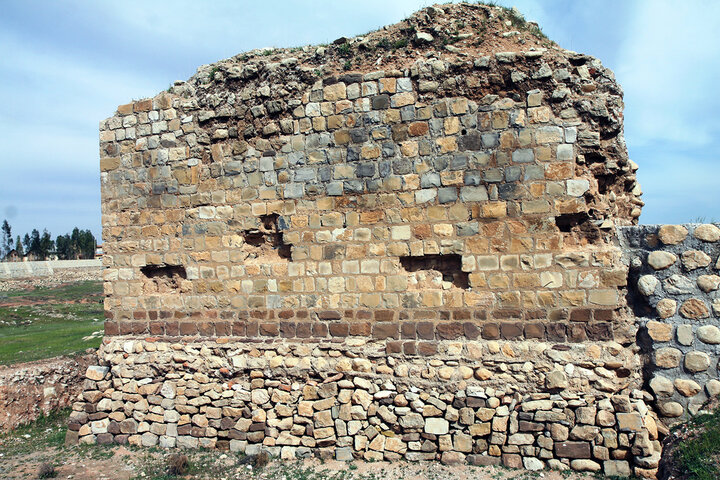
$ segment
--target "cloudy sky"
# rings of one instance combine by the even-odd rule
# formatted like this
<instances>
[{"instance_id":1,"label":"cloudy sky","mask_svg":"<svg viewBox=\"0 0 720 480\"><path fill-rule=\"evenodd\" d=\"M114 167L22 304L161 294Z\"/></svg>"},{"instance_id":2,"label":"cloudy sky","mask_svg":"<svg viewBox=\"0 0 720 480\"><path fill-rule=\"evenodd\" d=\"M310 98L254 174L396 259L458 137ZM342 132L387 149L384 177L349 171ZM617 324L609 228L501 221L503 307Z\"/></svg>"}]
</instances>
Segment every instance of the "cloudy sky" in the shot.
<instances>
[{"instance_id":1,"label":"cloudy sky","mask_svg":"<svg viewBox=\"0 0 720 480\"><path fill-rule=\"evenodd\" d=\"M5 0L0 18L0 218L8 218L15 235L46 227L54 236L68 232L75 226L100 234L100 204L97 138L99 121L111 115L118 105L163 91L175 80L189 78L199 66L255 48L296 46L329 42L340 36L352 36L398 21L432 2L407 0L365 0L361 2L332 0L203 1L165 1L125 0L121 2L72 1ZM641 223L679 223L702 219L720 221L720 97L716 83L720 73L720 2L695 1L561 0L502 0L496 3L518 7L527 19L538 21L545 33L563 47L597 56L614 71L625 92L625 134L631 158L640 165L639 176L646 204Z\"/></svg>"}]
</instances>

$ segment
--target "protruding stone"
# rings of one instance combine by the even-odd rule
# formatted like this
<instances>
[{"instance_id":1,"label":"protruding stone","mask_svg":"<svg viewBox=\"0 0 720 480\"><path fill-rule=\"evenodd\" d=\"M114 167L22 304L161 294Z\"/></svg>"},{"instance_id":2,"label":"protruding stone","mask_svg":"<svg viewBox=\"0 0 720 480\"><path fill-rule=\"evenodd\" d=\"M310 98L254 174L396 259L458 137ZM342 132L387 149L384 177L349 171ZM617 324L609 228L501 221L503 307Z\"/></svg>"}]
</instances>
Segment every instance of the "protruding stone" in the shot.
<instances>
[{"instance_id":1,"label":"protruding stone","mask_svg":"<svg viewBox=\"0 0 720 480\"><path fill-rule=\"evenodd\" d=\"M715 379L711 379L705 384L705 388L708 395L710 397L720 396L720 381Z\"/></svg>"},{"instance_id":2,"label":"protruding stone","mask_svg":"<svg viewBox=\"0 0 720 480\"><path fill-rule=\"evenodd\" d=\"M677 307L677 301L670 299L662 299L657 303L656 309L660 318L665 319L670 317L674 315L676 311Z\"/></svg>"},{"instance_id":3,"label":"protruding stone","mask_svg":"<svg viewBox=\"0 0 720 480\"><path fill-rule=\"evenodd\" d=\"M649 384L654 393L659 396L670 396L673 394L674 390L672 381L664 377L659 375L655 375Z\"/></svg>"},{"instance_id":4,"label":"protruding stone","mask_svg":"<svg viewBox=\"0 0 720 480\"><path fill-rule=\"evenodd\" d=\"M438 435L443 435L448 433L449 429L449 425L448 421L442 418L435 417L431 417L426 419L425 426L425 433L428 433Z\"/></svg>"},{"instance_id":5,"label":"protruding stone","mask_svg":"<svg viewBox=\"0 0 720 480\"><path fill-rule=\"evenodd\" d=\"M647 297L653 295L656 289L659 284L659 280L655 276L651 275L644 275L638 279L638 289L641 294Z\"/></svg>"},{"instance_id":6,"label":"protruding stone","mask_svg":"<svg viewBox=\"0 0 720 480\"><path fill-rule=\"evenodd\" d=\"M646 325L648 331L648 335L656 342L667 342L671 340L672 336L672 325L660 322L654 321L649 321Z\"/></svg>"},{"instance_id":7,"label":"protruding stone","mask_svg":"<svg viewBox=\"0 0 720 480\"><path fill-rule=\"evenodd\" d=\"M700 275L697 279L697 285L703 292L708 293L720 289L720 276L716 275Z\"/></svg>"},{"instance_id":8,"label":"protruding stone","mask_svg":"<svg viewBox=\"0 0 720 480\"><path fill-rule=\"evenodd\" d=\"M702 300L695 298L691 298L683 303L679 310L680 314L684 317L690 319L694 319L707 318L709 315L709 310L706 304Z\"/></svg>"},{"instance_id":9,"label":"protruding stone","mask_svg":"<svg viewBox=\"0 0 720 480\"><path fill-rule=\"evenodd\" d=\"M703 224L696 227L693 233L693 236L705 242L717 242L720 238L720 228L712 224Z\"/></svg>"},{"instance_id":10,"label":"protruding stone","mask_svg":"<svg viewBox=\"0 0 720 480\"><path fill-rule=\"evenodd\" d=\"M707 267L711 263L712 259L705 253L701 251L695 250L691 250L684 252L681 256L683 265L685 269L689 271L701 268Z\"/></svg>"},{"instance_id":11,"label":"protruding stone","mask_svg":"<svg viewBox=\"0 0 720 480\"><path fill-rule=\"evenodd\" d=\"M104 379L106 374L110 371L109 367L105 366L88 366L86 373L86 378L95 381L100 381Z\"/></svg>"},{"instance_id":12,"label":"protruding stone","mask_svg":"<svg viewBox=\"0 0 720 480\"><path fill-rule=\"evenodd\" d=\"M663 416L671 418L675 418L681 416L684 411L682 405L673 401L668 402L660 403L659 408L660 412Z\"/></svg>"},{"instance_id":13,"label":"protruding stone","mask_svg":"<svg viewBox=\"0 0 720 480\"><path fill-rule=\"evenodd\" d=\"M698 339L703 342L709 344L714 344L712 345L720 344L720 328L713 325L706 325L698 327L696 334Z\"/></svg>"},{"instance_id":14,"label":"protruding stone","mask_svg":"<svg viewBox=\"0 0 720 480\"><path fill-rule=\"evenodd\" d=\"M673 254L668 252L662 251L652 251L648 256L648 263L653 269L658 270L662 270L670 267L677 261L677 257Z\"/></svg>"},{"instance_id":15,"label":"protruding stone","mask_svg":"<svg viewBox=\"0 0 720 480\"><path fill-rule=\"evenodd\" d=\"M560 370L553 370L547 374L545 380L546 386L549 390L560 389L564 389L568 387L568 383L566 375Z\"/></svg>"},{"instance_id":16,"label":"protruding stone","mask_svg":"<svg viewBox=\"0 0 720 480\"><path fill-rule=\"evenodd\" d=\"M701 391L701 387L695 381L686 379L675 379L674 384L675 388L685 397L690 397L695 395Z\"/></svg>"},{"instance_id":17,"label":"protruding stone","mask_svg":"<svg viewBox=\"0 0 720 480\"><path fill-rule=\"evenodd\" d=\"M658 236L661 242L666 245L676 245L684 241L688 234L688 230L684 226L680 225L664 225L659 228Z\"/></svg>"},{"instance_id":18,"label":"protruding stone","mask_svg":"<svg viewBox=\"0 0 720 480\"><path fill-rule=\"evenodd\" d=\"M695 351L690 351L685 356L684 365L687 370L694 373L706 371L710 365L710 358L707 353L703 352Z\"/></svg>"},{"instance_id":19,"label":"protruding stone","mask_svg":"<svg viewBox=\"0 0 720 480\"><path fill-rule=\"evenodd\" d=\"M659 349L655 351L655 365L661 368L674 368L679 366L682 356L682 352L676 348L670 347L665 347Z\"/></svg>"},{"instance_id":20,"label":"protruding stone","mask_svg":"<svg viewBox=\"0 0 720 480\"><path fill-rule=\"evenodd\" d=\"M600 464L592 460L586 459L575 459L570 462L571 469L578 471L582 471L599 472L602 468Z\"/></svg>"},{"instance_id":21,"label":"protruding stone","mask_svg":"<svg viewBox=\"0 0 720 480\"><path fill-rule=\"evenodd\" d=\"M684 325L678 325L676 329L676 334L678 343L685 346L690 346L693 344L694 338L692 325L682 324Z\"/></svg>"}]
</instances>

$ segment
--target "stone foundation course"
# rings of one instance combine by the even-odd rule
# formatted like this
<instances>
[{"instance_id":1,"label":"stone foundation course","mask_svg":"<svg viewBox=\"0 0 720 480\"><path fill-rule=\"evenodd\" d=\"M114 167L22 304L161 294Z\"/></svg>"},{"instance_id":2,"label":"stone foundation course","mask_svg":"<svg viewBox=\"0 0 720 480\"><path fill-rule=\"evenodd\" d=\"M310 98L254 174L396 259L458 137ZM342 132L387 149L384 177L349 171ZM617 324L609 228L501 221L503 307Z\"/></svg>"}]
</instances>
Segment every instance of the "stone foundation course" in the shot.
<instances>
[{"instance_id":1,"label":"stone foundation course","mask_svg":"<svg viewBox=\"0 0 720 480\"><path fill-rule=\"evenodd\" d=\"M627 382L638 384L639 379L627 377L628 353L616 343L593 347L517 342L440 342L438 354L430 361L418 357L384 354L385 346L376 342L266 343L219 341L211 343L112 340L101 347L101 358L109 367L90 367L82 400L74 405L68 436L83 443L127 443L144 446L217 448L254 455L262 449L287 460L312 455L343 460L437 460L447 463L467 462L478 465L499 465L534 470L552 468L648 476L657 465L661 453L655 416L646 403L651 397L636 388L631 395L616 394ZM130 354L134 360L132 366L125 361Z\"/></svg>"}]
</instances>

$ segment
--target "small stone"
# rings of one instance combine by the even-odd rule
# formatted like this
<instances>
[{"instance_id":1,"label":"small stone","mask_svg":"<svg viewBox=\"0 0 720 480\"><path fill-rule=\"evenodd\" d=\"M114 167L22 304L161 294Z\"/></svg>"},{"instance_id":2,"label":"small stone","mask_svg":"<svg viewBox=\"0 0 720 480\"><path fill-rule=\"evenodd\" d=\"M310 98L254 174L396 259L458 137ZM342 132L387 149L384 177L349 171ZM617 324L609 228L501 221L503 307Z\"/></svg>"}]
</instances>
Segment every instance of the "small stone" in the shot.
<instances>
[{"instance_id":1,"label":"small stone","mask_svg":"<svg viewBox=\"0 0 720 480\"><path fill-rule=\"evenodd\" d=\"M449 429L449 425L448 421L442 418L435 417L431 417L426 419L424 432L437 435L443 435L448 433Z\"/></svg>"},{"instance_id":2,"label":"small stone","mask_svg":"<svg viewBox=\"0 0 720 480\"><path fill-rule=\"evenodd\" d=\"M523 457L523 465L526 470L534 471L543 470L545 466L543 462L537 458L533 457Z\"/></svg>"},{"instance_id":3,"label":"small stone","mask_svg":"<svg viewBox=\"0 0 720 480\"><path fill-rule=\"evenodd\" d=\"M656 342L667 342L671 340L672 336L672 325L660 322L654 321L649 321L646 325L648 331L648 335Z\"/></svg>"},{"instance_id":4,"label":"small stone","mask_svg":"<svg viewBox=\"0 0 720 480\"><path fill-rule=\"evenodd\" d=\"M705 387L707 394L711 397L720 396L720 381L715 379L711 379L706 383Z\"/></svg>"},{"instance_id":5,"label":"small stone","mask_svg":"<svg viewBox=\"0 0 720 480\"><path fill-rule=\"evenodd\" d=\"M680 314L685 318L694 319L707 318L709 315L709 310L705 303L701 300L696 298L691 298L683 303L679 310Z\"/></svg>"},{"instance_id":6,"label":"small stone","mask_svg":"<svg viewBox=\"0 0 720 480\"><path fill-rule=\"evenodd\" d=\"M103 366L88 366L86 373L86 378L95 381L99 381L103 380L105 376L109 371L109 367Z\"/></svg>"},{"instance_id":7,"label":"small stone","mask_svg":"<svg viewBox=\"0 0 720 480\"><path fill-rule=\"evenodd\" d=\"M660 412L663 416L673 418L681 416L683 414L684 410L681 404L672 401L670 402L665 402L660 404L659 408Z\"/></svg>"},{"instance_id":8,"label":"small stone","mask_svg":"<svg viewBox=\"0 0 720 480\"><path fill-rule=\"evenodd\" d=\"M578 471L584 471L599 472L602 468L600 464L594 461L587 459L575 459L570 462L571 469Z\"/></svg>"},{"instance_id":9,"label":"small stone","mask_svg":"<svg viewBox=\"0 0 720 480\"><path fill-rule=\"evenodd\" d=\"M665 298L659 301L656 307L659 316L663 319L668 318L674 315L676 311L677 307L677 302L674 300Z\"/></svg>"},{"instance_id":10,"label":"small stone","mask_svg":"<svg viewBox=\"0 0 720 480\"><path fill-rule=\"evenodd\" d=\"M674 368L678 366L682 357L682 352L676 348L668 347L658 349L655 353L655 365L661 368Z\"/></svg>"},{"instance_id":11,"label":"small stone","mask_svg":"<svg viewBox=\"0 0 720 480\"><path fill-rule=\"evenodd\" d=\"M695 351L691 351L686 354L685 357L684 365L687 370L694 373L705 371L709 368L710 364L710 358L707 353Z\"/></svg>"},{"instance_id":12,"label":"small stone","mask_svg":"<svg viewBox=\"0 0 720 480\"><path fill-rule=\"evenodd\" d=\"M655 276L651 275L643 275L638 281L638 289L642 295L647 297L653 295L656 289L659 284L659 280Z\"/></svg>"},{"instance_id":13,"label":"small stone","mask_svg":"<svg viewBox=\"0 0 720 480\"><path fill-rule=\"evenodd\" d=\"M564 389L568 387L568 383L567 378L563 371L559 370L553 370L546 375L545 383L547 388L551 390L558 389Z\"/></svg>"},{"instance_id":14,"label":"small stone","mask_svg":"<svg viewBox=\"0 0 720 480\"><path fill-rule=\"evenodd\" d=\"M617 416L618 426L620 431L627 432L637 432L643 429L643 423L640 414L636 412L631 413L617 413L616 418Z\"/></svg>"},{"instance_id":15,"label":"small stone","mask_svg":"<svg viewBox=\"0 0 720 480\"><path fill-rule=\"evenodd\" d=\"M421 44L427 43L431 43L433 41L433 37L431 34L424 32L416 32L415 39L416 43Z\"/></svg>"},{"instance_id":16,"label":"small stone","mask_svg":"<svg viewBox=\"0 0 720 480\"><path fill-rule=\"evenodd\" d=\"M694 237L706 242L717 242L720 238L720 228L712 224L704 224L695 228L693 235Z\"/></svg>"},{"instance_id":17,"label":"small stone","mask_svg":"<svg viewBox=\"0 0 720 480\"><path fill-rule=\"evenodd\" d=\"M673 384L671 380L659 375L655 375L649 384L654 393L658 396L671 396L674 392Z\"/></svg>"},{"instance_id":18,"label":"small stone","mask_svg":"<svg viewBox=\"0 0 720 480\"><path fill-rule=\"evenodd\" d=\"M720 276L716 275L700 275L697 279L697 285L703 292L708 293L712 291L718 290L720 287Z\"/></svg>"},{"instance_id":19,"label":"small stone","mask_svg":"<svg viewBox=\"0 0 720 480\"><path fill-rule=\"evenodd\" d=\"M674 274L663 281L663 286L666 293L675 295L678 294L687 294L695 292L695 282L684 276L676 274Z\"/></svg>"},{"instance_id":20,"label":"small stone","mask_svg":"<svg viewBox=\"0 0 720 480\"><path fill-rule=\"evenodd\" d=\"M681 243L687 237L688 231L686 228L681 225L664 225L659 228L658 236L662 243L666 245L675 245Z\"/></svg>"},{"instance_id":21,"label":"small stone","mask_svg":"<svg viewBox=\"0 0 720 480\"><path fill-rule=\"evenodd\" d=\"M706 267L711 263L712 259L705 253L701 251L695 250L690 250L685 252L681 255L683 267L687 270L693 270Z\"/></svg>"},{"instance_id":22,"label":"small stone","mask_svg":"<svg viewBox=\"0 0 720 480\"><path fill-rule=\"evenodd\" d=\"M681 345L688 346L692 345L694 340L692 325L685 324L677 326L676 332L677 340Z\"/></svg>"},{"instance_id":23,"label":"small stone","mask_svg":"<svg viewBox=\"0 0 720 480\"><path fill-rule=\"evenodd\" d=\"M666 269L672 265L677 261L677 256L671 253L663 251L652 251L648 256L648 263L653 269L658 270Z\"/></svg>"},{"instance_id":24,"label":"small stone","mask_svg":"<svg viewBox=\"0 0 720 480\"><path fill-rule=\"evenodd\" d=\"M690 397L695 395L701 391L701 386L692 380L677 378L679 379L675 379L674 384L675 388L685 397Z\"/></svg>"},{"instance_id":25,"label":"small stone","mask_svg":"<svg viewBox=\"0 0 720 480\"><path fill-rule=\"evenodd\" d=\"M608 477L629 477L632 473L630 466L628 461L622 460L608 460L603 462L604 474Z\"/></svg>"},{"instance_id":26,"label":"small stone","mask_svg":"<svg viewBox=\"0 0 720 480\"><path fill-rule=\"evenodd\" d=\"M705 325L698 328L696 332L698 339L703 342L709 344L720 344L720 328L713 325Z\"/></svg>"}]
</instances>

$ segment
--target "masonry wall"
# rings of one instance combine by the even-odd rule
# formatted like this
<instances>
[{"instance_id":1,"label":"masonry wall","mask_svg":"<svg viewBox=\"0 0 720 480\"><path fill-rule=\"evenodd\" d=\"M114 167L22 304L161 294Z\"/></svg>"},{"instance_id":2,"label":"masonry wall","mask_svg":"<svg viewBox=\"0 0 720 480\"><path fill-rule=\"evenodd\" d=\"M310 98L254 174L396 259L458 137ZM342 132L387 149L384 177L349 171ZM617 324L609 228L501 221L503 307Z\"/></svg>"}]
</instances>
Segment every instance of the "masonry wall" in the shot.
<instances>
[{"instance_id":1,"label":"masonry wall","mask_svg":"<svg viewBox=\"0 0 720 480\"><path fill-rule=\"evenodd\" d=\"M649 388L656 396L658 412L669 425L696 415L709 399L720 394L718 359L720 339L720 275L720 228L712 224L693 224L689 225L655 225L621 229L622 244L627 253L639 324L643 326L638 339L648 355L648 376Z\"/></svg>"},{"instance_id":2,"label":"masonry wall","mask_svg":"<svg viewBox=\"0 0 720 480\"><path fill-rule=\"evenodd\" d=\"M643 202L622 137L622 91L597 59L557 49L524 48L518 39L513 51L460 51L461 42L443 48L417 33L415 58L373 69L317 75L318 51L253 53L201 68L196 76L151 99L122 106L100 126L107 335L71 418L69 438L82 442L221 448L253 454L264 448L287 459L313 454L338 458L437 460L541 469L548 467L653 477L661 451L655 414L646 404L654 398L643 390L643 357L635 346L637 324L627 301L628 266L618 242L616 227L636 223ZM494 7L459 5L446 8L472 19L494 20ZM442 10L434 7L408 18L414 29L430 27Z\"/></svg>"}]
</instances>

